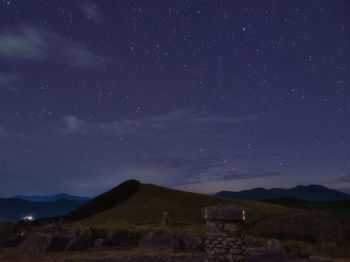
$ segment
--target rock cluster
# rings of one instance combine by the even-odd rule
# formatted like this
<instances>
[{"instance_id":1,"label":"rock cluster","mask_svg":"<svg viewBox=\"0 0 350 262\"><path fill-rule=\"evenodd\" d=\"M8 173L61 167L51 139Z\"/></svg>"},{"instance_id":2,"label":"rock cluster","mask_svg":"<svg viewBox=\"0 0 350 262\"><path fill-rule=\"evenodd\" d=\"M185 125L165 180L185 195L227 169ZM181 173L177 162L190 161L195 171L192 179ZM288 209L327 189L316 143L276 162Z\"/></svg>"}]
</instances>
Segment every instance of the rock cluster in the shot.
<instances>
[{"instance_id":1,"label":"rock cluster","mask_svg":"<svg viewBox=\"0 0 350 262\"><path fill-rule=\"evenodd\" d=\"M202 250L202 244L203 242L201 237L191 232L186 231L179 228L177 228L169 231L169 232L161 234L157 234L153 232L148 233L142 238L140 242L139 247L145 248L160 249L167 249L171 251L188 251L193 252Z\"/></svg>"},{"instance_id":2,"label":"rock cluster","mask_svg":"<svg viewBox=\"0 0 350 262\"><path fill-rule=\"evenodd\" d=\"M69 227L60 226L53 224L45 227L36 232L29 234L18 246L21 250L26 251L36 252L55 251L67 251L82 250L87 248L92 245L93 238L93 234L91 228L86 227L78 231Z\"/></svg>"},{"instance_id":3,"label":"rock cluster","mask_svg":"<svg viewBox=\"0 0 350 262\"><path fill-rule=\"evenodd\" d=\"M213 221L207 220L206 223L207 231L206 236L206 240L204 245L207 253L207 262L232 261L246 261L247 253L244 238L243 223L232 222L222 221Z\"/></svg>"},{"instance_id":4,"label":"rock cluster","mask_svg":"<svg viewBox=\"0 0 350 262\"><path fill-rule=\"evenodd\" d=\"M20 243L26 238L27 232L25 231L22 232L11 236L10 237L0 238L0 248L13 247L17 246Z\"/></svg>"}]
</instances>

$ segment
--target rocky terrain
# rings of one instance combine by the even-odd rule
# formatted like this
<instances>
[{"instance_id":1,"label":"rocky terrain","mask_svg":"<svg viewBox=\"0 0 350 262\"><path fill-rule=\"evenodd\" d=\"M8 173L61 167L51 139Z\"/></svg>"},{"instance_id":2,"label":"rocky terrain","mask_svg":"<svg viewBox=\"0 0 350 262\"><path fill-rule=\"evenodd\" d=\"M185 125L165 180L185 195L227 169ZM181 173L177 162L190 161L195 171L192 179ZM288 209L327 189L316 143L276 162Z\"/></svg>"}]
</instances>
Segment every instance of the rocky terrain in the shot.
<instances>
[{"instance_id":1,"label":"rocky terrain","mask_svg":"<svg viewBox=\"0 0 350 262\"><path fill-rule=\"evenodd\" d=\"M203 238L193 233L175 228L166 233L158 234L151 232L142 236L136 236L119 234L115 232L107 232L104 237L96 236L94 230L88 227L78 229L52 224L29 233L24 232L7 238L0 239L0 261L3 262L75 262L149 262L187 262L203 262L205 257L203 249ZM248 249L248 262L262 261L263 262L293 262L312 261L316 262L318 260L309 260L307 254L303 253L296 247L283 247L279 241L271 239L263 246Z\"/></svg>"}]
</instances>

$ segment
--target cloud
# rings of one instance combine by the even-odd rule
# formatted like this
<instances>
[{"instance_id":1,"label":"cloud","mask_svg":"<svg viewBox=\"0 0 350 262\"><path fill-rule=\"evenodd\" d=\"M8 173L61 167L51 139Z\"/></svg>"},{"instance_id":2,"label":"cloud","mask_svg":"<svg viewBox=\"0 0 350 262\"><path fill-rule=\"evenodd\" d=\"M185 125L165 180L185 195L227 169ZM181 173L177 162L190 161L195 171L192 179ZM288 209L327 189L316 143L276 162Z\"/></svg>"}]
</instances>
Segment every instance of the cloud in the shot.
<instances>
[{"instance_id":1,"label":"cloud","mask_svg":"<svg viewBox=\"0 0 350 262\"><path fill-rule=\"evenodd\" d=\"M0 88L2 88L11 91L17 91L19 90L16 84L18 82L19 78L19 76L15 74L0 74Z\"/></svg>"},{"instance_id":2,"label":"cloud","mask_svg":"<svg viewBox=\"0 0 350 262\"><path fill-rule=\"evenodd\" d=\"M85 121L79 119L73 116L67 116L63 118L63 121L65 125L64 129L62 130L64 134L65 133L71 133L76 131L77 130L78 130L86 124Z\"/></svg>"},{"instance_id":3,"label":"cloud","mask_svg":"<svg viewBox=\"0 0 350 262\"><path fill-rule=\"evenodd\" d=\"M64 118L65 127L58 130L61 133L66 134L65 130L74 131L69 133L96 134L100 134L116 136L121 135L165 135L189 133L196 133L200 132L203 133L209 129L215 129L220 128L223 126L242 123L256 119L255 117L249 116L238 118L233 117L215 116L211 115L207 112L201 113L195 113L183 110L179 110L158 116L140 119L127 120L123 120L99 123L88 123L73 116L69 116ZM69 118L71 122L79 122L79 124L73 129L66 125Z\"/></svg>"},{"instance_id":4,"label":"cloud","mask_svg":"<svg viewBox=\"0 0 350 262\"><path fill-rule=\"evenodd\" d=\"M9 135L6 130L2 127L0 125L0 139L4 139L9 137Z\"/></svg>"},{"instance_id":5,"label":"cloud","mask_svg":"<svg viewBox=\"0 0 350 262\"><path fill-rule=\"evenodd\" d=\"M61 137L50 139L59 139L74 148L85 148L80 150L90 152L99 147L109 154L95 157L105 164L106 170L99 171L112 185L115 181L110 181L107 177L113 179L116 175L122 180L132 178L138 178L145 182L174 186L198 183L208 181L223 181L251 179L279 175L272 169L251 169L246 167L244 163L248 161L239 148L237 143L245 143L243 138L233 141L233 131L240 126L242 130L246 130L245 125L251 125L257 118L252 116L238 117L214 114L209 112L194 112L186 110L177 110L161 115L137 119L129 119L104 122L93 122L84 120L72 115L67 116L62 119L62 126L55 129L55 133ZM76 137L79 137L80 144L76 144Z\"/></svg>"},{"instance_id":6,"label":"cloud","mask_svg":"<svg viewBox=\"0 0 350 262\"><path fill-rule=\"evenodd\" d=\"M214 175L214 179L211 180L220 181L238 180L241 179L251 179L267 177L282 175L280 171L273 170L263 169L261 170L251 170L251 172L231 171L219 173Z\"/></svg>"},{"instance_id":7,"label":"cloud","mask_svg":"<svg viewBox=\"0 0 350 262\"><path fill-rule=\"evenodd\" d=\"M342 157L339 159L345 161L350 161L350 155L346 155Z\"/></svg>"},{"instance_id":8,"label":"cloud","mask_svg":"<svg viewBox=\"0 0 350 262\"><path fill-rule=\"evenodd\" d=\"M23 28L23 30L19 33L8 33L0 35L0 56L17 59L27 59L29 60L41 58L45 55L44 49L46 44L42 36L38 31L31 29L27 28Z\"/></svg>"},{"instance_id":9,"label":"cloud","mask_svg":"<svg viewBox=\"0 0 350 262\"><path fill-rule=\"evenodd\" d=\"M102 16L95 2L91 1L85 1L81 2L78 2L78 6L88 19L90 19L96 23L97 24L101 24L102 22Z\"/></svg>"},{"instance_id":10,"label":"cloud","mask_svg":"<svg viewBox=\"0 0 350 262\"><path fill-rule=\"evenodd\" d=\"M342 175L339 180L341 181L339 182L350 183L350 173L346 173Z\"/></svg>"},{"instance_id":11,"label":"cloud","mask_svg":"<svg viewBox=\"0 0 350 262\"><path fill-rule=\"evenodd\" d=\"M131 174L134 176L138 174L141 177L148 173L147 177L152 183L152 179L159 181L163 176L164 180L163 183L173 186L181 186L193 184L212 182L222 182L240 180L246 180L283 175L280 170L269 168L241 168L234 165L224 159L214 156L204 156L204 157L192 155L191 157L187 158L174 157L152 158L145 159L144 161L133 164L132 167L122 173Z\"/></svg>"},{"instance_id":12,"label":"cloud","mask_svg":"<svg viewBox=\"0 0 350 262\"><path fill-rule=\"evenodd\" d=\"M79 43L71 41L55 33L27 27L23 27L18 33L12 33L0 34L0 57L11 60L46 61L81 67L97 67L111 62L111 60L90 50L85 46Z\"/></svg>"}]
</instances>

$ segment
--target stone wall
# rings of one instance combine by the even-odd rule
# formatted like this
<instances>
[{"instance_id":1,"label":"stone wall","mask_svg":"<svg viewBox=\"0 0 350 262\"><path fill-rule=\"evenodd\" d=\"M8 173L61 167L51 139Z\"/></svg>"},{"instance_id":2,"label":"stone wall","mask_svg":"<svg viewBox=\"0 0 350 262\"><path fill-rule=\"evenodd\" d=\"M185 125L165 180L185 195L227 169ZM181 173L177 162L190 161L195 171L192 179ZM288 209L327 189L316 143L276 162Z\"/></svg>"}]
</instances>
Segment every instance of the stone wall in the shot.
<instances>
[{"instance_id":1,"label":"stone wall","mask_svg":"<svg viewBox=\"0 0 350 262\"><path fill-rule=\"evenodd\" d=\"M247 258L247 252L244 237L244 221L246 217L246 209L229 206L212 206L214 207L209 207L203 210L203 216L206 220L206 239L204 245L207 255L206 262L244 262ZM225 220L219 219L217 218L225 218ZM232 216L232 220L228 219Z\"/></svg>"}]
</instances>

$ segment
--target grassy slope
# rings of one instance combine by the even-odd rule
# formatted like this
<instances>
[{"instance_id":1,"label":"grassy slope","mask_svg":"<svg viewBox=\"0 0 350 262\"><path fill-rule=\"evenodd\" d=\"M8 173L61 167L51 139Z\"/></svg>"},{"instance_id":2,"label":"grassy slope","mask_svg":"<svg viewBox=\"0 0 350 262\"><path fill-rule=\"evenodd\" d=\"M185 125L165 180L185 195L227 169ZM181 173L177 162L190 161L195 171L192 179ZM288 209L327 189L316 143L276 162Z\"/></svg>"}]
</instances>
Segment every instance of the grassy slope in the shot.
<instances>
[{"instance_id":1,"label":"grassy slope","mask_svg":"<svg viewBox=\"0 0 350 262\"><path fill-rule=\"evenodd\" d=\"M287 241L300 241L309 244L311 247L310 252L313 254L335 257L350 257L350 201L327 202L325 201L308 201L299 199L287 198L264 200L266 202L299 209L300 210L291 215L280 217L275 217L264 221L250 228L250 234L265 238L276 238Z\"/></svg>"},{"instance_id":2,"label":"grassy slope","mask_svg":"<svg viewBox=\"0 0 350 262\"><path fill-rule=\"evenodd\" d=\"M175 190L148 184L141 184L137 192L127 200L117 205L112 208L79 221L83 224L96 225L111 225L125 222L135 224L146 224L159 223L162 217L163 211L171 212L174 224L189 225L203 224L203 220L200 217L200 211L202 207L224 203L237 205L253 209L249 218L249 223L254 223L266 217L287 214L290 209L276 205L254 201L225 199L211 196Z\"/></svg>"},{"instance_id":3,"label":"grassy slope","mask_svg":"<svg viewBox=\"0 0 350 262\"><path fill-rule=\"evenodd\" d=\"M100 212L107 210L120 203L126 200L137 191L140 185L140 182L136 180L127 180L119 185L87 202L80 207L63 217L65 221L73 221L81 219L92 216Z\"/></svg>"},{"instance_id":4,"label":"grassy slope","mask_svg":"<svg viewBox=\"0 0 350 262\"><path fill-rule=\"evenodd\" d=\"M308 201L300 199L290 198L278 198L276 199L271 199L263 200L263 202L279 205L288 207L292 208L296 208L308 210L316 210L314 209L328 211L338 216L339 218L348 219L350 218L350 200L338 201L334 202L322 201Z\"/></svg>"}]
</instances>

